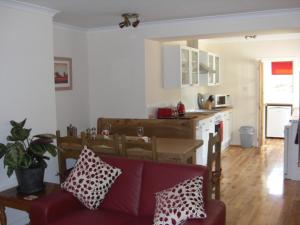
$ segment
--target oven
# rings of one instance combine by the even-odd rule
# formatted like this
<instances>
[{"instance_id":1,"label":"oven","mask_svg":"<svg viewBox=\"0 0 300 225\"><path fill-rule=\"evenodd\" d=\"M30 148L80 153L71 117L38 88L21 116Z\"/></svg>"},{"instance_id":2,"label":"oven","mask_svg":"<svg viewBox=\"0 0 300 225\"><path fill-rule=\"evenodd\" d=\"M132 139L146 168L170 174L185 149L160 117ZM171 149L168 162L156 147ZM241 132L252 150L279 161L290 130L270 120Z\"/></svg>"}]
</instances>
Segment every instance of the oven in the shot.
<instances>
[{"instance_id":1,"label":"oven","mask_svg":"<svg viewBox=\"0 0 300 225\"><path fill-rule=\"evenodd\" d=\"M220 134L221 142L223 141L224 125L223 119L221 113L220 115L216 115L215 118L215 132L216 134L219 130Z\"/></svg>"}]
</instances>

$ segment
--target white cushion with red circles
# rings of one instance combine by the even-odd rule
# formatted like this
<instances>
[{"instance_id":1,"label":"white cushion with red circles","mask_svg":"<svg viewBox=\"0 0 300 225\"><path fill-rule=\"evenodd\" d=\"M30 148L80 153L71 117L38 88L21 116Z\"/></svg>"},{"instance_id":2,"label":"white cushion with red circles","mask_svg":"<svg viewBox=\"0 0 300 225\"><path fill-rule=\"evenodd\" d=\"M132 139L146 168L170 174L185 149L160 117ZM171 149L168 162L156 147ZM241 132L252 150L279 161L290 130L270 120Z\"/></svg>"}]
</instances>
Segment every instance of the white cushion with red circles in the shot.
<instances>
[{"instance_id":1,"label":"white cushion with red circles","mask_svg":"<svg viewBox=\"0 0 300 225\"><path fill-rule=\"evenodd\" d=\"M156 199L156 207L154 217L154 225L178 225L184 223L187 219L198 218L206 218L206 214L204 210L204 205L202 193L203 177L198 176L192 179L186 180L184 182L180 183L175 186L157 193L155 197Z\"/></svg>"},{"instance_id":2,"label":"white cushion with red circles","mask_svg":"<svg viewBox=\"0 0 300 225\"><path fill-rule=\"evenodd\" d=\"M122 173L120 169L113 167L106 163L101 160L93 151L88 149L85 147L81 152L80 156L76 163L74 168L69 175L65 181L61 184L61 188L67 191L72 193L79 201L89 209L93 210L97 209L103 200L104 200L105 196L116 179Z\"/></svg>"}]
</instances>

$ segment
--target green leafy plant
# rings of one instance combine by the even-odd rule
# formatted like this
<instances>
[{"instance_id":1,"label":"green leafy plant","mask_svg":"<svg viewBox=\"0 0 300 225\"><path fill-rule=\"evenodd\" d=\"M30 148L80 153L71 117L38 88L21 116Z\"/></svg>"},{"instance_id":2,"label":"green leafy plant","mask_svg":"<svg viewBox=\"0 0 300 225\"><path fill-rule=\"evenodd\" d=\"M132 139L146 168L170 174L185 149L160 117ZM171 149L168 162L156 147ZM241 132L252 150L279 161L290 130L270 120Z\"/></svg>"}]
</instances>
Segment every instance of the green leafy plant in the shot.
<instances>
[{"instance_id":1,"label":"green leafy plant","mask_svg":"<svg viewBox=\"0 0 300 225\"><path fill-rule=\"evenodd\" d=\"M10 121L12 128L10 134L7 138L8 143L6 145L1 143L0 144L0 159L4 156L4 167L7 167L7 175L10 177L16 169L22 169L42 167L47 167L46 159L47 160L51 159L44 154L48 153L53 156L56 156L57 152L57 146L51 144L56 135L48 134L41 134L35 135L30 138L31 129L23 128L26 122L26 118L21 122Z\"/></svg>"}]
</instances>

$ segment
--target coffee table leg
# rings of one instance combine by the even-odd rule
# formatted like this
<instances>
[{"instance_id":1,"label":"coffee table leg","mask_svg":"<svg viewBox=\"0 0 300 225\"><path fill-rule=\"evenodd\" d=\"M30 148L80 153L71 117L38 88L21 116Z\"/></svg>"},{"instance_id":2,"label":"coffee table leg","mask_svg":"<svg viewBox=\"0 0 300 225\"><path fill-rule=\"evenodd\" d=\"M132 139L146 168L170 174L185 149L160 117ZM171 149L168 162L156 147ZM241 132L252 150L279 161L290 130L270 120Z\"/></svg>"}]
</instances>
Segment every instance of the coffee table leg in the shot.
<instances>
[{"instance_id":1,"label":"coffee table leg","mask_svg":"<svg viewBox=\"0 0 300 225\"><path fill-rule=\"evenodd\" d=\"M0 206L0 224L3 225L7 225L7 222L5 210L5 206L1 205Z\"/></svg>"}]
</instances>

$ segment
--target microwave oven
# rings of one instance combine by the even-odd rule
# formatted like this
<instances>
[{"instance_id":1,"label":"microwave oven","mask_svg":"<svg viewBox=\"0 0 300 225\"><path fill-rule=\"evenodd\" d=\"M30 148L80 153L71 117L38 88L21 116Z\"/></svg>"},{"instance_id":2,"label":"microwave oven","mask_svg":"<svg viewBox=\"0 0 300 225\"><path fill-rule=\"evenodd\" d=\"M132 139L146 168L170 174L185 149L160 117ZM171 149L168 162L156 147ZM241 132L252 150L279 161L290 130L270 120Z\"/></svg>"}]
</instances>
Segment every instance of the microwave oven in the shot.
<instances>
[{"instance_id":1,"label":"microwave oven","mask_svg":"<svg viewBox=\"0 0 300 225\"><path fill-rule=\"evenodd\" d=\"M230 105L230 95L218 94L214 95L213 94L214 99L213 106L215 108L222 107L226 107Z\"/></svg>"}]
</instances>

